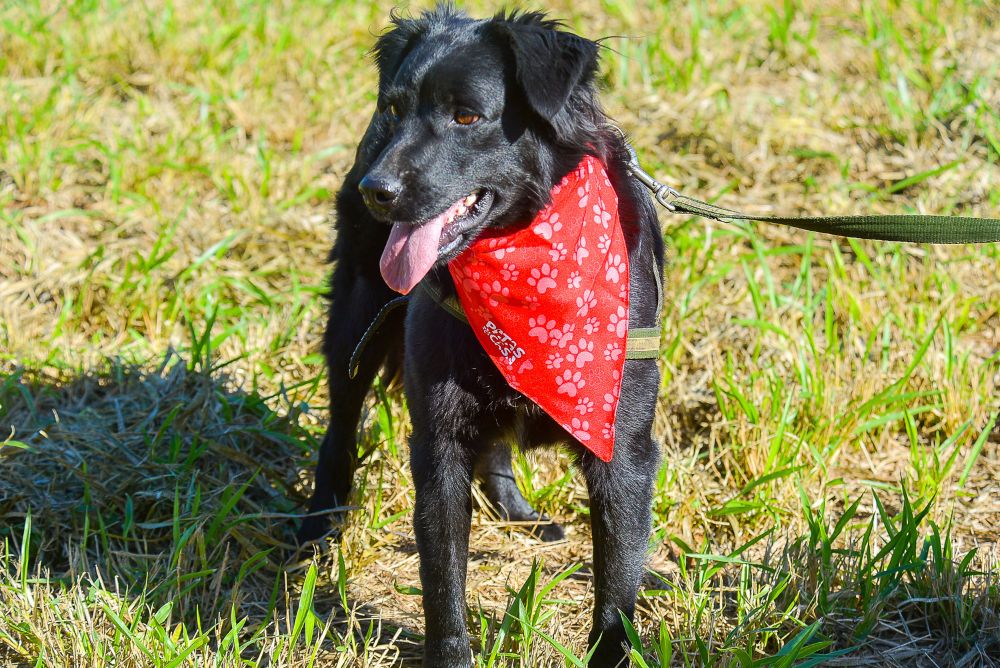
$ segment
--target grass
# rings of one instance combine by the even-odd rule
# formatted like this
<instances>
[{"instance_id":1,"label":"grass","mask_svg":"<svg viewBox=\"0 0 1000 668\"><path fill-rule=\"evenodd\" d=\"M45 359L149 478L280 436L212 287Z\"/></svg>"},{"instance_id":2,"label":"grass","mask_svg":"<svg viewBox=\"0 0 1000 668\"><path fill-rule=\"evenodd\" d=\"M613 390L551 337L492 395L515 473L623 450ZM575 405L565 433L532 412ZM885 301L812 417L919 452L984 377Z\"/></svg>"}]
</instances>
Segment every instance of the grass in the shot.
<instances>
[{"instance_id":1,"label":"grass","mask_svg":"<svg viewBox=\"0 0 1000 668\"><path fill-rule=\"evenodd\" d=\"M365 55L391 6L344 2L14 2L0 8L0 529L0 665L238 666L411 665L419 658L421 621L403 402L379 386L371 397L359 446L367 454L342 544L287 562L287 544L311 484L309 477L326 411L320 341L330 204L373 106L373 73ZM664 442L649 569L632 638L634 666L1000 665L1000 498L997 418L1000 377L1000 251L996 245L946 248L847 241L753 224L729 226L663 215L670 251L658 431ZM690 195L756 211L1000 214L1000 67L994 54L1000 30L997 5L973 0L628 3L611 0L553 0L550 9L586 36L612 35L602 71L607 108L632 135L645 166ZM469 579L470 641L482 666L583 665L592 589L585 489L564 453L519 457L517 475L532 503L568 526L568 541L543 546L482 508L474 516ZM469 9L483 15L495 9L476 0Z\"/></svg>"}]
</instances>

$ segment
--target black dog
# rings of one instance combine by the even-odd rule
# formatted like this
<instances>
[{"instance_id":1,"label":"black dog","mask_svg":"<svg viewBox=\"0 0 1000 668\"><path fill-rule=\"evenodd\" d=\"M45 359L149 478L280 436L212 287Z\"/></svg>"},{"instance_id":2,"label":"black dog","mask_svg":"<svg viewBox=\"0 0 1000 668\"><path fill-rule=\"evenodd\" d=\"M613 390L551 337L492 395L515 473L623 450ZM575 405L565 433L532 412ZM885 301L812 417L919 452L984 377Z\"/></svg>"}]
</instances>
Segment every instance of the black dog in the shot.
<instances>
[{"instance_id":1,"label":"black dog","mask_svg":"<svg viewBox=\"0 0 1000 668\"><path fill-rule=\"evenodd\" d=\"M624 367L613 457L606 463L575 441L554 420L506 383L468 325L446 313L423 289L413 292L404 319L399 310L389 317L364 352L358 376L352 381L345 375L351 353L373 317L396 295L380 276L378 259L390 238L389 223L412 234L461 202L471 203L448 226L422 284L448 296L456 291L446 265L487 229L518 228L548 204L551 189L589 153L602 160L617 196L631 266L629 327L655 327L659 273L664 250L652 202L626 170L627 147L607 123L595 93L599 45L562 30L560 24L536 13L502 15L478 21L444 7L413 19L393 18L394 28L379 39L375 51L380 76L378 106L337 199L338 216L329 320L324 349L329 365L332 418L320 455L312 511L326 510L346 500L356 466L354 440L361 403L374 374L382 367L402 368L413 428L409 446L417 499L414 522L419 551L426 623L425 666L472 666L466 625L465 587L472 481L478 472L498 505L517 520L537 517L511 483L508 445L563 444L572 449L589 486L596 602L590 645L599 643L591 665L612 667L624 659L622 613L632 618L650 530L650 502L660 453L651 433L659 376L655 360L627 360ZM312 538L328 530L327 520L313 516L302 526L301 538Z\"/></svg>"}]
</instances>

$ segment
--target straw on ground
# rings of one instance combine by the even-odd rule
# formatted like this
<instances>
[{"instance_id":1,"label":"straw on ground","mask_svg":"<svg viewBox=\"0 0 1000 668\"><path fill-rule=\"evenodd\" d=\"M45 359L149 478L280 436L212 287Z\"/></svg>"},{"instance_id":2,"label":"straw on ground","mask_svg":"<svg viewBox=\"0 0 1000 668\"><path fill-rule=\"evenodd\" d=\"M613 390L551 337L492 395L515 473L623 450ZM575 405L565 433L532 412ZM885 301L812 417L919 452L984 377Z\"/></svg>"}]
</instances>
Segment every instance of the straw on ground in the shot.
<instances>
[{"instance_id":1,"label":"straw on ground","mask_svg":"<svg viewBox=\"0 0 1000 668\"><path fill-rule=\"evenodd\" d=\"M344 1L20 2L0 7L0 632L0 664L93 666L402 665L419 657L421 621L404 407L398 393L376 386L358 445L366 457L341 544L318 554L287 555L326 412L320 341L330 204L373 107L375 77L365 54L391 8ZM664 443L649 571L636 624L634 665L995 665L1000 662L1000 592L995 571L1000 531L1000 460L995 429L1000 368L1000 250L996 246L937 248L846 241L753 225L725 226L663 216L671 253L661 365L664 377L657 429ZM602 75L610 113L630 132L646 166L687 193L754 211L1000 214L1000 78L995 51L1000 35L1000 8L972 0L629 3L612 0L554 0L549 8L586 36L609 36ZM482 666L581 665L592 600L585 488L565 454L551 453L517 460L518 477L532 503L568 526L568 541L546 546L476 510L469 579L471 642ZM474 14L497 9L474 0Z\"/></svg>"}]
</instances>

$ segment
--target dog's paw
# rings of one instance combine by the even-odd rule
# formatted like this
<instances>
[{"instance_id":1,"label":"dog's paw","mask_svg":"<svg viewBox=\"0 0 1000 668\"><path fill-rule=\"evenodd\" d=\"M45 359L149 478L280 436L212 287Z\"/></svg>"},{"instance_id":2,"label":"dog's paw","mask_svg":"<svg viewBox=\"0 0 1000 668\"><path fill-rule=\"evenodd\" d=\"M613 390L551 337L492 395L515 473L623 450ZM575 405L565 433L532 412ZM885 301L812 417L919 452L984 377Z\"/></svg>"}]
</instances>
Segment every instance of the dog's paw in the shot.
<instances>
[{"instance_id":1,"label":"dog's paw","mask_svg":"<svg viewBox=\"0 0 1000 668\"><path fill-rule=\"evenodd\" d=\"M530 534L543 542L557 542L565 539L565 532L562 526L552 521L547 517L543 515L538 518L538 524L528 527L528 531Z\"/></svg>"},{"instance_id":2,"label":"dog's paw","mask_svg":"<svg viewBox=\"0 0 1000 668\"><path fill-rule=\"evenodd\" d=\"M304 518L295 535L297 544L301 546L321 541L326 538L330 538L336 542L340 541L342 532L339 523L334 522L329 514L320 514L318 515L311 515Z\"/></svg>"},{"instance_id":3,"label":"dog's paw","mask_svg":"<svg viewBox=\"0 0 1000 668\"><path fill-rule=\"evenodd\" d=\"M587 665L591 668L623 668L630 665L629 652L623 638L617 636L624 636L624 633L610 633L603 637L592 630L589 637L588 646L593 652L590 661Z\"/></svg>"},{"instance_id":4,"label":"dog's paw","mask_svg":"<svg viewBox=\"0 0 1000 668\"><path fill-rule=\"evenodd\" d=\"M423 664L424 668L472 668L473 660L471 648L467 637L454 637L435 641L426 640L425 644Z\"/></svg>"}]
</instances>

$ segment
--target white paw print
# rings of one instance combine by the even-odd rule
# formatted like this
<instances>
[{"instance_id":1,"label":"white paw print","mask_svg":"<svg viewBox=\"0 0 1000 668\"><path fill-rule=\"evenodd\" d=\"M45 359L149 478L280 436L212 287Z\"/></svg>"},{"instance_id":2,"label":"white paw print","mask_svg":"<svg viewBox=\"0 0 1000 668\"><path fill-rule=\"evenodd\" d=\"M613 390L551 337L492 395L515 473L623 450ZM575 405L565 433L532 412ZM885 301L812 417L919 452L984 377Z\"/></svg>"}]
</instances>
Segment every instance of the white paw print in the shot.
<instances>
[{"instance_id":1,"label":"white paw print","mask_svg":"<svg viewBox=\"0 0 1000 668\"><path fill-rule=\"evenodd\" d=\"M581 414L581 415L585 415L593 412L594 404L593 400L587 397L581 397L578 401L575 410Z\"/></svg>"},{"instance_id":2,"label":"white paw print","mask_svg":"<svg viewBox=\"0 0 1000 668\"><path fill-rule=\"evenodd\" d=\"M505 281L516 281L520 275L519 271L513 263L505 263L501 270L501 275Z\"/></svg>"},{"instance_id":3,"label":"white paw print","mask_svg":"<svg viewBox=\"0 0 1000 668\"><path fill-rule=\"evenodd\" d=\"M605 254L609 251L611 243L611 239L609 235L603 234L599 238L597 243L598 249L601 253Z\"/></svg>"},{"instance_id":4,"label":"white paw print","mask_svg":"<svg viewBox=\"0 0 1000 668\"><path fill-rule=\"evenodd\" d=\"M571 432L573 436L582 442L590 440L591 436L589 432L590 426L588 421L573 417L571 421Z\"/></svg>"},{"instance_id":5,"label":"white paw print","mask_svg":"<svg viewBox=\"0 0 1000 668\"><path fill-rule=\"evenodd\" d=\"M618 254L613 254L608 257L606 265L606 281L617 284L622 276L624 275L627 269L627 265L624 259Z\"/></svg>"},{"instance_id":6,"label":"white paw print","mask_svg":"<svg viewBox=\"0 0 1000 668\"><path fill-rule=\"evenodd\" d=\"M571 272L569 279L567 281L567 287L571 289L578 289L581 284L581 277L579 272Z\"/></svg>"},{"instance_id":7,"label":"white paw print","mask_svg":"<svg viewBox=\"0 0 1000 668\"><path fill-rule=\"evenodd\" d=\"M559 347L560 348L565 348L572 340L575 329L575 324L564 324L561 330L555 330L551 332L552 339L551 344Z\"/></svg>"},{"instance_id":8,"label":"white paw print","mask_svg":"<svg viewBox=\"0 0 1000 668\"><path fill-rule=\"evenodd\" d=\"M592 307L593 309L597 304L597 297L593 290L589 289L585 289L582 295L576 298L576 304L578 308L577 315L581 317L586 317Z\"/></svg>"},{"instance_id":9,"label":"white paw print","mask_svg":"<svg viewBox=\"0 0 1000 668\"><path fill-rule=\"evenodd\" d=\"M554 263L565 259L568 252L563 243L555 243L549 251L550 258Z\"/></svg>"},{"instance_id":10,"label":"white paw print","mask_svg":"<svg viewBox=\"0 0 1000 668\"><path fill-rule=\"evenodd\" d=\"M584 326L584 331L588 334L592 334L600 329L600 324L598 318L591 316L587 321Z\"/></svg>"},{"instance_id":11,"label":"white paw print","mask_svg":"<svg viewBox=\"0 0 1000 668\"><path fill-rule=\"evenodd\" d=\"M610 423L605 423L602 429L602 436L606 439L614 439L614 426Z\"/></svg>"},{"instance_id":12,"label":"white paw print","mask_svg":"<svg viewBox=\"0 0 1000 668\"><path fill-rule=\"evenodd\" d=\"M607 329L609 332L613 332L619 337L623 337L626 335L628 328L628 317L625 309L623 306L619 305L616 313L610 314Z\"/></svg>"},{"instance_id":13,"label":"white paw print","mask_svg":"<svg viewBox=\"0 0 1000 668\"><path fill-rule=\"evenodd\" d=\"M531 275L527 280L528 284L536 288L539 294L543 294L548 290L557 286L555 279L558 274L558 270L551 267L548 263L544 263L540 268L531 268Z\"/></svg>"},{"instance_id":14,"label":"white paw print","mask_svg":"<svg viewBox=\"0 0 1000 668\"><path fill-rule=\"evenodd\" d=\"M558 353L552 353L548 355L546 362L546 367L550 369L560 369L564 360L564 358Z\"/></svg>"},{"instance_id":15,"label":"white paw print","mask_svg":"<svg viewBox=\"0 0 1000 668\"><path fill-rule=\"evenodd\" d=\"M528 323L530 328L528 334L530 336L538 339L540 343L545 343L549 340L550 336L558 335L558 330L553 332L557 325L554 319L548 318L540 314L538 316L529 318Z\"/></svg>"},{"instance_id":16,"label":"white paw print","mask_svg":"<svg viewBox=\"0 0 1000 668\"><path fill-rule=\"evenodd\" d=\"M581 368L594 359L593 352L595 343L587 341L581 337L577 342L569 345L566 360L571 363L575 363L577 368Z\"/></svg>"},{"instance_id":17,"label":"white paw print","mask_svg":"<svg viewBox=\"0 0 1000 668\"><path fill-rule=\"evenodd\" d=\"M578 264L582 264L587 257L588 257L590 253L586 248L586 237L580 237L578 245L575 251L574 259Z\"/></svg>"},{"instance_id":18,"label":"white paw print","mask_svg":"<svg viewBox=\"0 0 1000 668\"><path fill-rule=\"evenodd\" d=\"M496 307L502 302L506 302L506 299L509 295L509 288L501 284L499 280L495 280L491 283L487 282L482 283L480 287L480 294L482 298L488 302L491 307Z\"/></svg>"},{"instance_id":19,"label":"white paw print","mask_svg":"<svg viewBox=\"0 0 1000 668\"><path fill-rule=\"evenodd\" d=\"M500 238L489 239L487 250L493 253L493 254L498 260L502 260L507 253L513 253L516 249L516 247L505 247L501 245L506 241Z\"/></svg>"},{"instance_id":20,"label":"white paw print","mask_svg":"<svg viewBox=\"0 0 1000 668\"><path fill-rule=\"evenodd\" d=\"M610 361L617 361L622 353L621 347L616 343L609 343L606 347L604 351L604 356L605 360Z\"/></svg>"},{"instance_id":21,"label":"white paw print","mask_svg":"<svg viewBox=\"0 0 1000 668\"><path fill-rule=\"evenodd\" d=\"M586 381L582 377L582 373L579 371L574 372L567 368L561 375L556 376L557 394L565 394L571 398L576 396L579 390L586 386Z\"/></svg>"},{"instance_id":22,"label":"white paw print","mask_svg":"<svg viewBox=\"0 0 1000 668\"><path fill-rule=\"evenodd\" d=\"M607 229L613 216L603 207L603 203L599 202L592 207L594 214L594 222Z\"/></svg>"},{"instance_id":23,"label":"white paw print","mask_svg":"<svg viewBox=\"0 0 1000 668\"><path fill-rule=\"evenodd\" d=\"M471 266L465 265L467 266L463 266L462 271L463 279L472 279L478 281L481 277L481 273L473 268L475 265Z\"/></svg>"},{"instance_id":24,"label":"white paw print","mask_svg":"<svg viewBox=\"0 0 1000 668\"><path fill-rule=\"evenodd\" d=\"M533 228L533 232L539 236L547 240L551 240L553 234L562 229L562 224L559 220L559 213L557 212L552 214L537 224Z\"/></svg>"}]
</instances>

